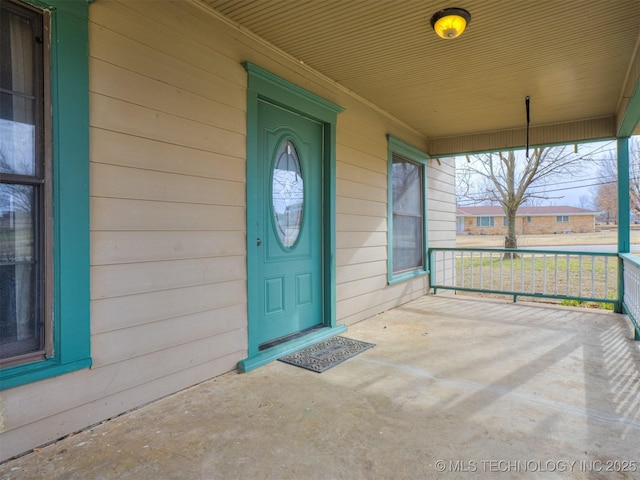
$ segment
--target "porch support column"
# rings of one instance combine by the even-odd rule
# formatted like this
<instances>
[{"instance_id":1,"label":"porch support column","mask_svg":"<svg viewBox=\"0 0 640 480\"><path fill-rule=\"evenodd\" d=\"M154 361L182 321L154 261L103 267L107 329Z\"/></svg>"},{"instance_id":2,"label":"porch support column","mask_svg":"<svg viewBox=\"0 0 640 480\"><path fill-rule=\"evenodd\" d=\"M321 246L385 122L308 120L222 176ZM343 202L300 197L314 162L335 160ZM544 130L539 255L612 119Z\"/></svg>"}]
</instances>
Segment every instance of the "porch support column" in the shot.
<instances>
[{"instance_id":1,"label":"porch support column","mask_svg":"<svg viewBox=\"0 0 640 480\"><path fill-rule=\"evenodd\" d=\"M617 152L618 164L617 169L618 179L618 253L630 253L630 183L629 178L630 174L629 163L629 137L617 138Z\"/></svg>"},{"instance_id":2,"label":"porch support column","mask_svg":"<svg viewBox=\"0 0 640 480\"><path fill-rule=\"evenodd\" d=\"M630 249L630 193L629 170L629 137L617 138L617 158L618 202L618 253L629 253ZM624 265L621 257L618 257L618 301L616 307L616 313L623 313L624 283Z\"/></svg>"}]
</instances>

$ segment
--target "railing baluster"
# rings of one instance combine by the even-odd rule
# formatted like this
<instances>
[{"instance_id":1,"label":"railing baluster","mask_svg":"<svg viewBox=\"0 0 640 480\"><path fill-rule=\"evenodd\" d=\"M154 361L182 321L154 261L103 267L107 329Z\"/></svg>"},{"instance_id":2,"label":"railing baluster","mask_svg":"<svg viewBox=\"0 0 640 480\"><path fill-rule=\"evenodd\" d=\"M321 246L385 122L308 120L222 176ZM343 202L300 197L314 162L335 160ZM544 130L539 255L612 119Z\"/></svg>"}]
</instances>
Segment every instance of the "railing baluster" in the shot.
<instances>
[{"instance_id":1,"label":"railing baluster","mask_svg":"<svg viewBox=\"0 0 640 480\"><path fill-rule=\"evenodd\" d=\"M531 253L531 280L532 288L531 293L535 293L535 253Z\"/></svg>"},{"instance_id":2,"label":"railing baluster","mask_svg":"<svg viewBox=\"0 0 640 480\"><path fill-rule=\"evenodd\" d=\"M546 296L546 291L547 273L547 266L546 259L547 255L543 253L543 277L542 294Z\"/></svg>"},{"instance_id":3,"label":"railing baluster","mask_svg":"<svg viewBox=\"0 0 640 480\"><path fill-rule=\"evenodd\" d=\"M582 297L582 281L583 277L582 266L582 261L583 257L581 256L579 256L579 279L578 292L578 296Z\"/></svg>"},{"instance_id":4,"label":"railing baluster","mask_svg":"<svg viewBox=\"0 0 640 480\"><path fill-rule=\"evenodd\" d=\"M566 264L567 268L566 281L567 282L566 289L566 295L570 297L570 257L568 253L566 256Z\"/></svg>"},{"instance_id":5,"label":"railing baluster","mask_svg":"<svg viewBox=\"0 0 640 480\"><path fill-rule=\"evenodd\" d=\"M595 298L595 263L596 265L595 257L593 254L591 257L591 267L592 265L591 272L591 297Z\"/></svg>"},{"instance_id":6,"label":"railing baluster","mask_svg":"<svg viewBox=\"0 0 640 480\"><path fill-rule=\"evenodd\" d=\"M484 269L483 258L483 252L480 252L480 288L482 289L484 288L483 273Z\"/></svg>"},{"instance_id":7,"label":"railing baluster","mask_svg":"<svg viewBox=\"0 0 640 480\"><path fill-rule=\"evenodd\" d=\"M456 264L456 259L457 255L458 255L456 251L451 251L450 254L450 261L451 265L450 269L451 275L451 286L454 287L458 285L458 278L459 274L457 265Z\"/></svg>"},{"instance_id":8,"label":"railing baluster","mask_svg":"<svg viewBox=\"0 0 640 480\"><path fill-rule=\"evenodd\" d=\"M493 252L489 252L489 277L489 282L490 288L494 289L493 288L494 277L493 258Z\"/></svg>"},{"instance_id":9,"label":"railing baluster","mask_svg":"<svg viewBox=\"0 0 640 480\"><path fill-rule=\"evenodd\" d=\"M558 254L555 254L554 257L554 295L558 295Z\"/></svg>"},{"instance_id":10,"label":"railing baluster","mask_svg":"<svg viewBox=\"0 0 640 480\"><path fill-rule=\"evenodd\" d=\"M512 292L514 289L514 267L513 263L514 263L513 255L510 255L510 268L511 272L510 279L511 280L510 289Z\"/></svg>"},{"instance_id":11,"label":"railing baluster","mask_svg":"<svg viewBox=\"0 0 640 480\"><path fill-rule=\"evenodd\" d=\"M608 257L605 257L605 281L604 294L604 298L608 298L609 297L608 292L609 294L608 281L609 277L608 272Z\"/></svg>"},{"instance_id":12,"label":"railing baluster","mask_svg":"<svg viewBox=\"0 0 640 480\"><path fill-rule=\"evenodd\" d=\"M474 282L474 272L473 255L473 251L470 251L470 288L473 288Z\"/></svg>"}]
</instances>

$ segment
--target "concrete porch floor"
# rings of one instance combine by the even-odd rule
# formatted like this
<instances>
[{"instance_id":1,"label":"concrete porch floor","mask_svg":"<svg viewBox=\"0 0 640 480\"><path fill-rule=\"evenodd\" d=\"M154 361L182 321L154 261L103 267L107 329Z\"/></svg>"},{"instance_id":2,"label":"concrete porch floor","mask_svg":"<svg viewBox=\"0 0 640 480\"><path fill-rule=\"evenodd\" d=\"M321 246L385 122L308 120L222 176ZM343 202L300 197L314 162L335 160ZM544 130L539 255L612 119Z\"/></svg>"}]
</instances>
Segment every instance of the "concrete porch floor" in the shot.
<instances>
[{"instance_id":1,"label":"concrete porch floor","mask_svg":"<svg viewBox=\"0 0 640 480\"><path fill-rule=\"evenodd\" d=\"M640 478L640 344L633 341L630 323L624 316L599 311L484 300L457 295L426 296L350 327L344 336L373 343L377 346L320 375L276 361L246 374L228 373L1 465L2 479L226 479L411 479L488 477L499 473L500 478L538 477L543 472L543 478Z\"/></svg>"}]
</instances>

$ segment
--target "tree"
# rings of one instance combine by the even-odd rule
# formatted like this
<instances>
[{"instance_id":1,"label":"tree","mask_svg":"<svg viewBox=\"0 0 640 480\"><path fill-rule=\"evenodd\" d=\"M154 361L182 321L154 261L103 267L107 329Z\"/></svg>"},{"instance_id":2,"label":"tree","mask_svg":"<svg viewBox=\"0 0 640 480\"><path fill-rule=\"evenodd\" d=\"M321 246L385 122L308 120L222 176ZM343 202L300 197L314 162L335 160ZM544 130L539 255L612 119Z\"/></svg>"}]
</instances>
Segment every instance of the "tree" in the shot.
<instances>
[{"instance_id":1,"label":"tree","mask_svg":"<svg viewBox=\"0 0 640 480\"><path fill-rule=\"evenodd\" d=\"M608 224L612 221L616 224L618 209L617 182L613 181L613 182L603 184L598 186L595 200L598 210L604 215L606 223Z\"/></svg>"},{"instance_id":2,"label":"tree","mask_svg":"<svg viewBox=\"0 0 640 480\"><path fill-rule=\"evenodd\" d=\"M588 209L592 208L592 197L588 195L581 195L579 198L577 208Z\"/></svg>"},{"instance_id":3,"label":"tree","mask_svg":"<svg viewBox=\"0 0 640 480\"><path fill-rule=\"evenodd\" d=\"M508 231L505 241L505 248L517 248L516 223L516 214L519 207L526 203L534 203L540 199L550 199L545 192L546 186L559 178L569 178L577 176L587 162L592 162L588 155L578 155L571 146L534 148L527 159L522 151L496 152L466 156L467 163L462 165L460 175L466 182L465 188L460 188L456 193L469 192L462 198L476 203L496 203L502 206L507 219ZM469 179L478 179L475 184Z\"/></svg>"}]
</instances>

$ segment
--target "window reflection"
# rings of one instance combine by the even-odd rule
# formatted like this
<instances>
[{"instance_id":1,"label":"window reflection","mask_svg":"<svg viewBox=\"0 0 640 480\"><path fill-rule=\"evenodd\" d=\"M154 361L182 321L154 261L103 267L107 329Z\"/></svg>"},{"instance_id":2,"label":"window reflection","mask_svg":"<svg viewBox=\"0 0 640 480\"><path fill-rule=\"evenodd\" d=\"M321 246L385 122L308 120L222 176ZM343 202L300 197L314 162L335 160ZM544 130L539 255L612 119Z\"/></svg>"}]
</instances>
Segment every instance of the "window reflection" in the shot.
<instances>
[{"instance_id":1,"label":"window reflection","mask_svg":"<svg viewBox=\"0 0 640 480\"><path fill-rule=\"evenodd\" d=\"M392 170L392 185L393 229L392 233L393 251L393 271L396 273L422 267L424 263L423 254L423 215L422 166L394 154Z\"/></svg>"},{"instance_id":2,"label":"window reflection","mask_svg":"<svg viewBox=\"0 0 640 480\"><path fill-rule=\"evenodd\" d=\"M286 247L290 247L294 245L299 235L302 221L304 197L304 188L300 164L296 148L290 140L284 140L278 148L272 176L272 199L273 211L277 234L282 244Z\"/></svg>"},{"instance_id":3,"label":"window reflection","mask_svg":"<svg viewBox=\"0 0 640 480\"><path fill-rule=\"evenodd\" d=\"M37 341L37 332L35 309L36 280L34 230L34 186L0 184L0 345L12 344L27 340ZM9 356L13 349L2 347L0 357Z\"/></svg>"}]
</instances>

